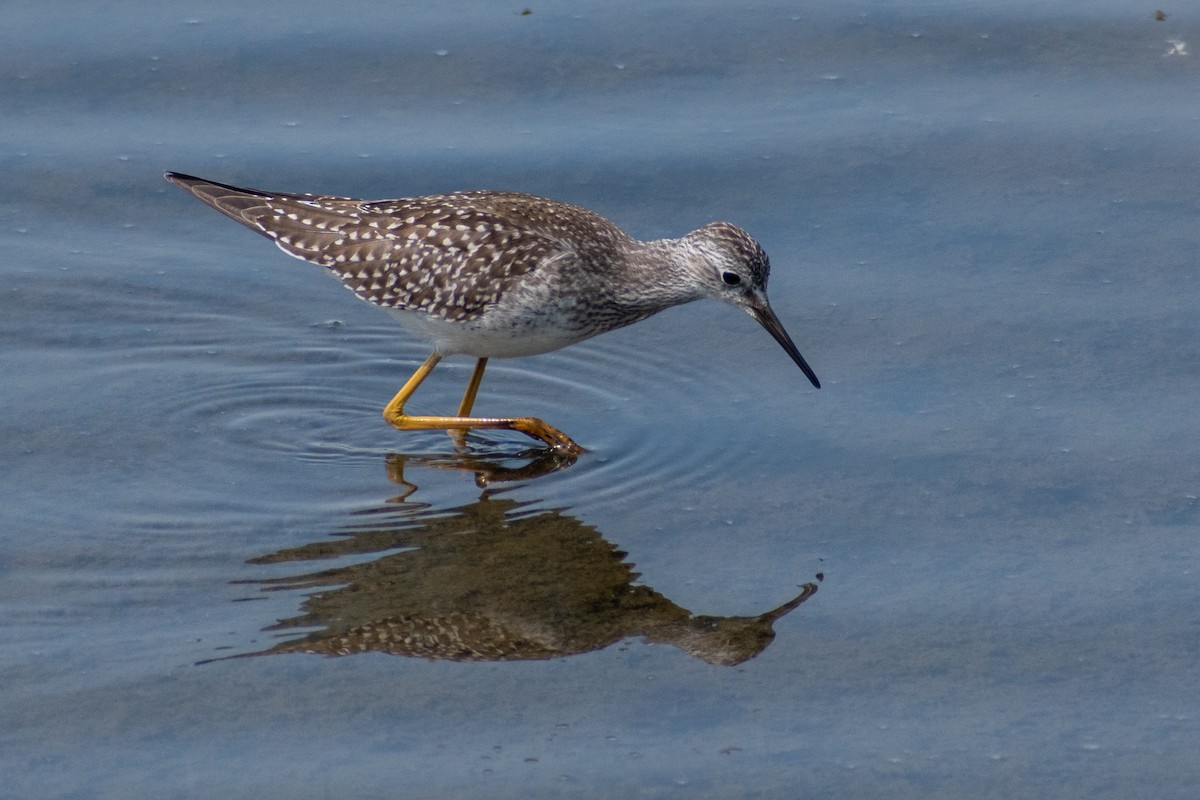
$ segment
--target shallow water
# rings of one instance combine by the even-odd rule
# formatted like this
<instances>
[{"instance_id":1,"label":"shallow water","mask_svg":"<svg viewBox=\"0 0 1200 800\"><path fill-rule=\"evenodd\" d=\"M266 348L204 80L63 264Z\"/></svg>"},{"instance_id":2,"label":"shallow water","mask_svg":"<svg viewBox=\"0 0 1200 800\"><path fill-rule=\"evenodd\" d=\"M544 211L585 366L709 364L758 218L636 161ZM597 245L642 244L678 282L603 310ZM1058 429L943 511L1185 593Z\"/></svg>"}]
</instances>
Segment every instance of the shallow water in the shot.
<instances>
[{"instance_id":1,"label":"shallow water","mask_svg":"<svg viewBox=\"0 0 1200 800\"><path fill-rule=\"evenodd\" d=\"M0 770L18 797L591 797L1190 797L1199 781L1196 396L1200 390L1195 232L1196 20L1188 11L1101 3L612 4L559 7L346 4L220 4L133 6L13 3L0 10L0 106L4 111L1 292L0 612ZM754 232L772 256L771 302L824 384L817 392L753 320L713 303L690 305L558 353L491 364L477 410L541 415L590 449L573 465L550 464L520 435L473 435L465 455L442 433L395 433L378 412L427 352L375 309L162 181L165 168L258 187L380 197L483 187L535 192L596 208L641 238L665 237L722 217ZM460 358L441 365L412 402L431 414L455 407L471 364ZM283 652L327 645L344 657Z\"/></svg>"}]
</instances>

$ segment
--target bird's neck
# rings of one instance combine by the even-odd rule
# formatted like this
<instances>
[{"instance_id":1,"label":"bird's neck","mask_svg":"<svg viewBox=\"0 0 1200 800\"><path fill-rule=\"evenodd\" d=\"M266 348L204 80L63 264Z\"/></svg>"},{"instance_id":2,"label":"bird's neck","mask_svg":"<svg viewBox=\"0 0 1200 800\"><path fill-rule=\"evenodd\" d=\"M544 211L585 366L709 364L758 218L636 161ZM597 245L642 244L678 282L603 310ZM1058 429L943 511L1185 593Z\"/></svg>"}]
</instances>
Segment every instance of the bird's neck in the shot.
<instances>
[{"instance_id":1,"label":"bird's neck","mask_svg":"<svg viewBox=\"0 0 1200 800\"><path fill-rule=\"evenodd\" d=\"M692 257L682 239L664 239L637 243L621 267L628 274L627 279L613 282L614 291L618 293L618 302L630 308L645 309L651 312L697 300L706 295L692 277Z\"/></svg>"}]
</instances>

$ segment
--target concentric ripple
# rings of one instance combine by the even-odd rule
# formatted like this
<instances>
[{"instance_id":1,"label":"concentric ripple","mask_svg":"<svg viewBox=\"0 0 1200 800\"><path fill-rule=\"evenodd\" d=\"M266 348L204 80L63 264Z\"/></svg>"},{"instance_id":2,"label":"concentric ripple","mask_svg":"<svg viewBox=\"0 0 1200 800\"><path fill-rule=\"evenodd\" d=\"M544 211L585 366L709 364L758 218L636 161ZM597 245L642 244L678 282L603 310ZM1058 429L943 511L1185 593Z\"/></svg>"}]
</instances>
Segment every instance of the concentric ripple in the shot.
<instances>
[{"instance_id":1,"label":"concentric ripple","mask_svg":"<svg viewBox=\"0 0 1200 800\"><path fill-rule=\"evenodd\" d=\"M393 452L452 452L453 444L439 431L397 432L379 417L383 406L429 352L423 344L406 338L391 325L345 326L335 323L312 325L300 332L272 321L250 336L193 347L180 343L144 353L152 358L175 362L180 375L163 394L163 408L170 425L220 439L227 448L271 452L312 461L371 462ZM599 500L642 496L689 483L715 469L734 468L756 456L738 437L737 428L713 418L729 389L717 386L700 361L670 351L634 350L628 337L592 340L572 348L533 358L491 361L474 411L481 416L539 416L567 433L590 451L569 471L575 493ZM444 415L455 411L473 362L459 356L444 361L409 402L411 412ZM474 430L469 441L487 451L517 454L530 449L531 441L518 433Z\"/></svg>"}]
</instances>

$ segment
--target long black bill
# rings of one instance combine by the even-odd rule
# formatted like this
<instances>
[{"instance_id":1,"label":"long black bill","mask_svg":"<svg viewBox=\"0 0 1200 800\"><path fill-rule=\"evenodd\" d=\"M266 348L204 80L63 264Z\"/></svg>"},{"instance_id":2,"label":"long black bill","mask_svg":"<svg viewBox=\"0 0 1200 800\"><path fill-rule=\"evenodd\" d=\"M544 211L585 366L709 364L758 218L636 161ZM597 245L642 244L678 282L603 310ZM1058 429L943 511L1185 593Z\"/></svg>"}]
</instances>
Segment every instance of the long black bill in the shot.
<instances>
[{"instance_id":1,"label":"long black bill","mask_svg":"<svg viewBox=\"0 0 1200 800\"><path fill-rule=\"evenodd\" d=\"M761 308L749 308L748 311L772 336L783 348L808 378L815 388L820 388L820 383L817 377L798 350L783 327L781 323L769 305L764 304Z\"/></svg>"},{"instance_id":2,"label":"long black bill","mask_svg":"<svg viewBox=\"0 0 1200 800\"><path fill-rule=\"evenodd\" d=\"M774 622L780 619L802 604L814 594L818 590L817 584L810 582L801 586L802 592L798 596L787 602L777 608L760 615L757 619Z\"/></svg>"}]
</instances>

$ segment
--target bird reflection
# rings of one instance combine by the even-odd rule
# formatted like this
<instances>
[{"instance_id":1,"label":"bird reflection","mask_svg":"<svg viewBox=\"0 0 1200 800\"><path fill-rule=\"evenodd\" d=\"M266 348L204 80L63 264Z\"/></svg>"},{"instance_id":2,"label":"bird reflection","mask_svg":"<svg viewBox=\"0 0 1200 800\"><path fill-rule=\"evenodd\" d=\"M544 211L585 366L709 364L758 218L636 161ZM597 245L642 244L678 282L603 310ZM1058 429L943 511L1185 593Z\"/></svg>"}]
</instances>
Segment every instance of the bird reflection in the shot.
<instances>
[{"instance_id":1,"label":"bird reflection","mask_svg":"<svg viewBox=\"0 0 1200 800\"><path fill-rule=\"evenodd\" d=\"M647 586L634 584L639 576L622 551L604 539L596 529L559 510L539 508L485 491L477 501L458 508L437 510L407 501L417 488L404 478L404 468L414 457L391 456L388 475L407 490L386 509L374 510L375 523L342 531L334 538L256 558L252 563L269 564L381 553L380 557L296 576L259 581L267 590L316 590L302 603L303 614L282 621L266 630L283 631L320 626L320 630L247 656L302 652L338 656L368 652L458 661L546 660L597 650L631 637L671 645L711 664L736 665L759 654L774 638L773 623L806 601L818 587L805 583L798 595L778 607L754 616L713 616L693 614ZM494 481L509 468L474 457L415 459L423 466L452 467L475 472L477 481Z\"/></svg>"},{"instance_id":2,"label":"bird reflection","mask_svg":"<svg viewBox=\"0 0 1200 800\"><path fill-rule=\"evenodd\" d=\"M404 467L409 464L429 468L454 470L474 473L476 485L483 488L502 483L528 481L571 466L577 461L577 455L562 452L553 448L535 448L526 450L511 457L496 453L473 452L467 448L465 437L455 437L459 446L456 453L423 455L389 454L386 464L389 480L405 488L402 494L389 500L390 504L404 502L418 488L404 478Z\"/></svg>"}]
</instances>

